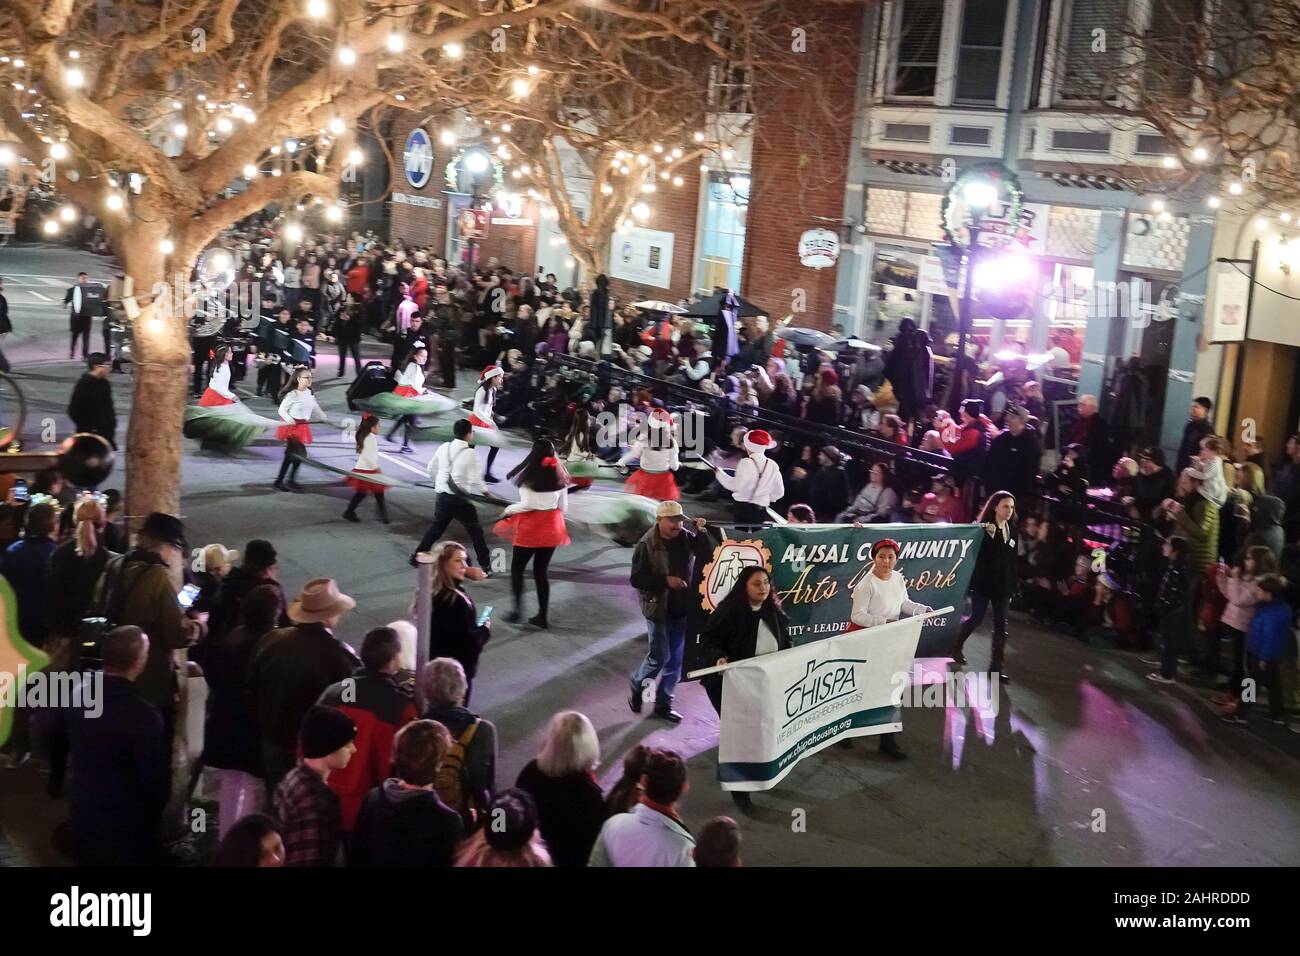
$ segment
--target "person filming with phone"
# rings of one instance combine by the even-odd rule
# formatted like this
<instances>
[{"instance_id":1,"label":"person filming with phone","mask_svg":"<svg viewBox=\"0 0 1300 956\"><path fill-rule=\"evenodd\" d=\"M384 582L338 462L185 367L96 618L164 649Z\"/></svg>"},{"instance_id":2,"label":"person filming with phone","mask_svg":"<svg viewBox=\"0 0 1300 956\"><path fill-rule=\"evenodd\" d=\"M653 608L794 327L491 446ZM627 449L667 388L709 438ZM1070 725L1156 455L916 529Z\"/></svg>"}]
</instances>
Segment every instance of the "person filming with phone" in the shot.
<instances>
[{"instance_id":1,"label":"person filming with phone","mask_svg":"<svg viewBox=\"0 0 1300 956\"><path fill-rule=\"evenodd\" d=\"M466 580L483 580L487 575L482 569L469 566L467 550L460 543L448 541L435 545L432 551L434 557L430 632L431 636L430 657L451 657L462 665L467 680L462 706L468 706L479 657L490 636L490 606L480 612L463 588Z\"/></svg>"}]
</instances>

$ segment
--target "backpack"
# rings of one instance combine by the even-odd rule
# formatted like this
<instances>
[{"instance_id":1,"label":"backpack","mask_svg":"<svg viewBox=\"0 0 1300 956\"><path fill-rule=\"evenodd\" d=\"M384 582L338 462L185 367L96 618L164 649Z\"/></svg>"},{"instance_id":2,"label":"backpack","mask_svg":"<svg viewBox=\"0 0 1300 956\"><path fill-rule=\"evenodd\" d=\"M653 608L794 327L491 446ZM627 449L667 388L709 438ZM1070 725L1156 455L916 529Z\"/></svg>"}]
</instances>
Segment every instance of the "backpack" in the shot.
<instances>
[{"instance_id":1,"label":"backpack","mask_svg":"<svg viewBox=\"0 0 1300 956\"><path fill-rule=\"evenodd\" d=\"M473 829L474 820L472 802L466 783L464 765L465 754L475 735L479 722L477 718L460 736L454 740L436 774L434 788L442 802L458 812L465 822L467 829Z\"/></svg>"},{"instance_id":2,"label":"backpack","mask_svg":"<svg viewBox=\"0 0 1300 956\"><path fill-rule=\"evenodd\" d=\"M77 668L98 668L102 666L102 642L104 637L118 625L130 593L144 574L139 573L125 590L119 587L119 582L124 569L126 555L118 555L108 561L96 585L91 603L81 621L73 653Z\"/></svg>"}]
</instances>

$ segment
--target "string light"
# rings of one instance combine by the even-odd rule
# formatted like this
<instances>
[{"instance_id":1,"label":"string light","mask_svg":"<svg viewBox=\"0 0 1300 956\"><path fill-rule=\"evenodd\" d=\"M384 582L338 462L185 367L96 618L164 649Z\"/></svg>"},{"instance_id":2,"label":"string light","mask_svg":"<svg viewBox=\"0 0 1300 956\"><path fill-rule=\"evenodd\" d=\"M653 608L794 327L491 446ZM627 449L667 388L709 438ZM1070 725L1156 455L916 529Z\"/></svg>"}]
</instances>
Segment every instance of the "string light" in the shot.
<instances>
[{"instance_id":1,"label":"string light","mask_svg":"<svg viewBox=\"0 0 1300 956\"><path fill-rule=\"evenodd\" d=\"M124 205L124 201L122 195L115 191L109 193L106 198L106 205L109 210L114 211L119 211L123 209Z\"/></svg>"},{"instance_id":2,"label":"string light","mask_svg":"<svg viewBox=\"0 0 1300 956\"><path fill-rule=\"evenodd\" d=\"M1164 203L1161 199L1157 198L1152 200L1151 205L1151 209L1157 213L1163 211L1165 207Z\"/></svg>"},{"instance_id":3,"label":"string light","mask_svg":"<svg viewBox=\"0 0 1300 956\"><path fill-rule=\"evenodd\" d=\"M170 255L174 250L174 243L169 239L165 238L160 241L159 248L160 252L165 255Z\"/></svg>"},{"instance_id":4,"label":"string light","mask_svg":"<svg viewBox=\"0 0 1300 956\"><path fill-rule=\"evenodd\" d=\"M1210 208L1215 209L1219 208L1221 205L1221 199L1217 196L1210 196L1207 200L1207 204Z\"/></svg>"},{"instance_id":5,"label":"string light","mask_svg":"<svg viewBox=\"0 0 1300 956\"><path fill-rule=\"evenodd\" d=\"M76 217L76 209L70 205L65 205L60 209L59 214L60 218L65 222L71 223Z\"/></svg>"},{"instance_id":6,"label":"string light","mask_svg":"<svg viewBox=\"0 0 1300 956\"><path fill-rule=\"evenodd\" d=\"M52 219L47 219L43 224L43 231L49 235L54 235L58 233L60 228L58 222Z\"/></svg>"},{"instance_id":7,"label":"string light","mask_svg":"<svg viewBox=\"0 0 1300 956\"><path fill-rule=\"evenodd\" d=\"M636 218L643 220L649 217L651 211L649 205L643 202L639 202L633 206L631 211Z\"/></svg>"},{"instance_id":8,"label":"string light","mask_svg":"<svg viewBox=\"0 0 1300 956\"><path fill-rule=\"evenodd\" d=\"M700 143L704 141L705 137L704 133L700 131L696 131L693 137L695 142Z\"/></svg>"},{"instance_id":9,"label":"string light","mask_svg":"<svg viewBox=\"0 0 1300 956\"><path fill-rule=\"evenodd\" d=\"M1202 162L1208 158L1208 151L1205 147L1199 146L1193 150L1192 156L1195 161Z\"/></svg>"},{"instance_id":10,"label":"string light","mask_svg":"<svg viewBox=\"0 0 1300 956\"><path fill-rule=\"evenodd\" d=\"M1279 215L1279 221L1285 224L1289 224L1292 220L1292 215L1288 212L1284 212Z\"/></svg>"},{"instance_id":11,"label":"string light","mask_svg":"<svg viewBox=\"0 0 1300 956\"><path fill-rule=\"evenodd\" d=\"M443 45L443 53L448 57L452 59L459 59L463 54L464 50L462 45L458 42L451 42Z\"/></svg>"},{"instance_id":12,"label":"string light","mask_svg":"<svg viewBox=\"0 0 1300 956\"><path fill-rule=\"evenodd\" d=\"M508 123L503 123L501 127L502 131L509 134L512 130L512 124Z\"/></svg>"},{"instance_id":13,"label":"string light","mask_svg":"<svg viewBox=\"0 0 1300 956\"><path fill-rule=\"evenodd\" d=\"M188 125L182 122L178 122L172 126L172 132L176 137L181 138L185 137L188 132Z\"/></svg>"},{"instance_id":14,"label":"string light","mask_svg":"<svg viewBox=\"0 0 1300 956\"><path fill-rule=\"evenodd\" d=\"M355 166L361 165L364 160L364 153L358 148L354 148L349 151L346 158L348 165Z\"/></svg>"},{"instance_id":15,"label":"string light","mask_svg":"<svg viewBox=\"0 0 1300 956\"><path fill-rule=\"evenodd\" d=\"M64 74L64 79L68 86L75 88L79 88L83 86L85 81L84 73L78 68L68 68Z\"/></svg>"},{"instance_id":16,"label":"string light","mask_svg":"<svg viewBox=\"0 0 1300 956\"><path fill-rule=\"evenodd\" d=\"M454 145L457 140L455 133L450 129L443 129L440 134L440 141L445 145Z\"/></svg>"},{"instance_id":17,"label":"string light","mask_svg":"<svg viewBox=\"0 0 1300 956\"><path fill-rule=\"evenodd\" d=\"M285 151L292 155L295 153L299 145L297 139L289 139L285 141L284 146Z\"/></svg>"},{"instance_id":18,"label":"string light","mask_svg":"<svg viewBox=\"0 0 1300 956\"><path fill-rule=\"evenodd\" d=\"M80 58L80 54L78 50L73 49L68 51L68 57L71 59L76 60Z\"/></svg>"},{"instance_id":19,"label":"string light","mask_svg":"<svg viewBox=\"0 0 1300 956\"><path fill-rule=\"evenodd\" d=\"M285 228L284 233L286 238L291 242L300 242L303 236L303 231L301 226L296 223L289 223Z\"/></svg>"},{"instance_id":20,"label":"string light","mask_svg":"<svg viewBox=\"0 0 1300 956\"><path fill-rule=\"evenodd\" d=\"M271 170L271 175L274 177L278 177L282 176L282 170L277 167Z\"/></svg>"},{"instance_id":21,"label":"string light","mask_svg":"<svg viewBox=\"0 0 1300 956\"><path fill-rule=\"evenodd\" d=\"M683 185L684 181L681 176L674 176L672 182L675 187L679 187Z\"/></svg>"},{"instance_id":22,"label":"string light","mask_svg":"<svg viewBox=\"0 0 1300 956\"><path fill-rule=\"evenodd\" d=\"M528 95L530 88L528 81L521 77L512 81L511 87L514 94L519 97L524 97Z\"/></svg>"},{"instance_id":23,"label":"string light","mask_svg":"<svg viewBox=\"0 0 1300 956\"><path fill-rule=\"evenodd\" d=\"M326 209L325 216L328 221L333 222L340 222L343 217L343 211L339 206L335 205Z\"/></svg>"},{"instance_id":24,"label":"string light","mask_svg":"<svg viewBox=\"0 0 1300 956\"><path fill-rule=\"evenodd\" d=\"M1261 216L1256 219L1254 224L1257 231L1263 231L1267 230L1269 223L1266 217Z\"/></svg>"},{"instance_id":25,"label":"string light","mask_svg":"<svg viewBox=\"0 0 1300 956\"><path fill-rule=\"evenodd\" d=\"M328 127L331 133L335 135L342 135L346 129L346 122L340 117L335 117L329 121Z\"/></svg>"},{"instance_id":26,"label":"string light","mask_svg":"<svg viewBox=\"0 0 1300 956\"><path fill-rule=\"evenodd\" d=\"M1228 189L1229 193L1233 195L1240 195L1243 191L1243 187L1241 183L1234 181L1229 184Z\"/></svg>"},{"instance_id":27,"label":"string light","mask_svg":"<svg viewBox=\"0 0 1300 956\"><path fill-rule=\"evenodd\" d=\"M273 155L278 155L281 151L281 147L278 145L273 145L270 149L270 153Z\"/></svg>"},{"instance_id":28,"label":"string light","mask_svg":"<svg viewBox=\"0 0 1300 956\"><path fill-rule=\"evenodd\" d=\"M734 151L728 148L722 151L722 159L725 161L731 161L734 157Z\"/></svg>"},{"instance_id":29,"label":"string light","mask_svg":"<svg viewBox=\"0 0 1300 956\"><path fill-rule=\"evenodd\" d=\"M527 71L530 75L535 76L539 74L539 68L535 64L531 64L527 67Z\"/></svg>"},{"instance_id":30,"label":"string light","mask_svg":"<svg viewBox=\"0 0 1300 956\"><path fill-rule=\"evenodd\" d=\"M183 103L178 100L173 100L171 104L172 108L177 110L183 109Z\"/></svg>"},{"instance_id":31,"label":"string light","mask_svg":"<svg viewBox=\"0 0 1300 956\"><path fill-rule=\"evenodd\" d=\"M217 124L218 131L227 134L231 132L233 128L233 125L229 119L225 117L222 117Z\"/></svg>"},{"instance_id":32,"label":"string light","mask_svg":"<svg viewBox=\"0 0 1300 956\"><path fill-rule=\"evenodd\" d=\"M62 142L57 142L50 145L49 152L50 157L56 160L62 160L67 158L68 154L67 148Z\"/></svg>"},{"instance_id":33,"label":"string light","mask_svg":"<svg viewBox=\"0 0 1300 956\"><path fill-rule=\"evenodd\" d=\"M15 161L16 156L12 149L6 146L0 146L0 165L10 165Z\"/></svg>"},{"instance_id":34,"label":"string light","mask_svg":"<svg viewBox=\"0 0 1300 956\"><path fill-rule=\"evenodd\" d=\"M605 195L609 195L613 193L613 187L608 183L604 183L601 187L601 192Z\"/></svg>"},{"instance_id":35,"label":"string light","mask_svg":"<svg viewBox=\"0 0 1300 956\"><path fill-rule=\"evenodd\" d=\"M347 44L338 48L337 59L341 65L348 66L355 64L357 57L355 50Z\"/></svg>"},{"instance_id":36,"label":"string light","mask_svg":"<svg viewBox=\"0 0 1300 956\"><path fill-rule=\"evenodd\" d=\"M256 121L256 114L251 110L245 110L243 117L245 122L251 125Z\"/></svg>"},{"instance_id":37,"label":"string light","mask_svg":"<svg viewBox=\"0 0 1300 956\"><path fill-rule=\"evenodd\" d=\"M308 0L306 7L306 11L309 16L317 19L322 18L327 14L328 10L325 0Z\"/></svg>"},{"instance_id":38,"label":"string light","mask_svg":"<svg viewBox=\"0 0 1300 956\"><path fill-rule=\"evenodd\" d=\"M388 50L394 53L399 53L403 51L405 47L405 40L400 32L393 30L388 36L386 43Z\"/></svg>"},{"instance_id":39,"label":"string light","mask_svg":"<svg viewBox=\"0 0 1300 956\"><path fill-rule=\"evenodd\" d=\"M258 176L258 170L256 166L252 164L248 164L243 167L243 177L250 180Z\"/></svg>"}]
</instances>

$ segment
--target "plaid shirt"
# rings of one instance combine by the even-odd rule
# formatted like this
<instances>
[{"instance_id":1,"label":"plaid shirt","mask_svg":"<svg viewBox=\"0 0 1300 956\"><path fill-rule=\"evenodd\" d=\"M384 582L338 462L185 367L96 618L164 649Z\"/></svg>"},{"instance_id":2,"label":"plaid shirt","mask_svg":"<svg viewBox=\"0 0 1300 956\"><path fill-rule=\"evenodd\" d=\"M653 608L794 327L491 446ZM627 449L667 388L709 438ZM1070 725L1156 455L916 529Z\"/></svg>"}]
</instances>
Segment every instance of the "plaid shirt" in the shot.
<instances>
[{"instance_id":1,"label":"plaid shirt","mask_svg":"<svg viewBox=\"0 0 1300 956\"><path fill-rule=\"evenodd\" d=\"M274 813L280 823L285 852L285 865L294 867L331 866L336 862L341 842L341 814L339 798L319 775L300 761L278 786L274 798Z\"/></svg>"}]
</instances>

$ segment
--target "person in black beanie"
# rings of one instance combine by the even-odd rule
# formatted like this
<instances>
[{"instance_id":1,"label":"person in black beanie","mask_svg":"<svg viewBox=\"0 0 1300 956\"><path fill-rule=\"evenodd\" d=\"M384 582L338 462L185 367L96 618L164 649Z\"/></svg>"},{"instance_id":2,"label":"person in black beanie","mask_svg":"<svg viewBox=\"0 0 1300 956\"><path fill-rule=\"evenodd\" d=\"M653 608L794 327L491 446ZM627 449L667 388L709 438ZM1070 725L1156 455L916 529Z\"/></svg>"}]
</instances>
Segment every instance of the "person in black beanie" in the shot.
<instances>
[{"instance_id":1,"label":"person in black beanie","mask_svg":"<svg viewBox=\"0 0 1300 956\"><path fill-rule=\"evenodd\" d=\"M347 715L333 707L314 705L307 712L301 723L299 738L302 755L295 768L279 783L274 796L274 816L280 822L285 850L285 865L298 867L331 866L336 863L342 844L340 799L326 783L331 772L346 767L355 751L356 726Z\"/></svg>"},{"instance_id":2,"label":"person in black beanie","mask_svg":"<svg viewBox=\"0 0 1300 956\"><path fill-rule=\"evenodd\" d=\"M67 409L67 413L77 431L96 434L104 438L115 451L116 416L112 396L111 384L108 379L111 369L108 357L103 352L94 352L86 358L88 370L79 379L75 386Z\"/></svg>"},{"instance_id":3,"label":"person in black beanie","mask_svg":"<svg viewBox=\"0 0 1300 956\"><path fill-rule=\"evenodd\" d=\"M264 584L272 586L280 592L281 606L287 607L287 601L278 578L278 555L271 542L261 539L252 539L245 545L240 566L233 568L221 582L221 588L215 603L209 614L208 629L209 638L220 638L236 624L243 599L254 588ZM284 627L290 623L287 615L282 614L277 626Z\"/></svg>"}]
</instances>

